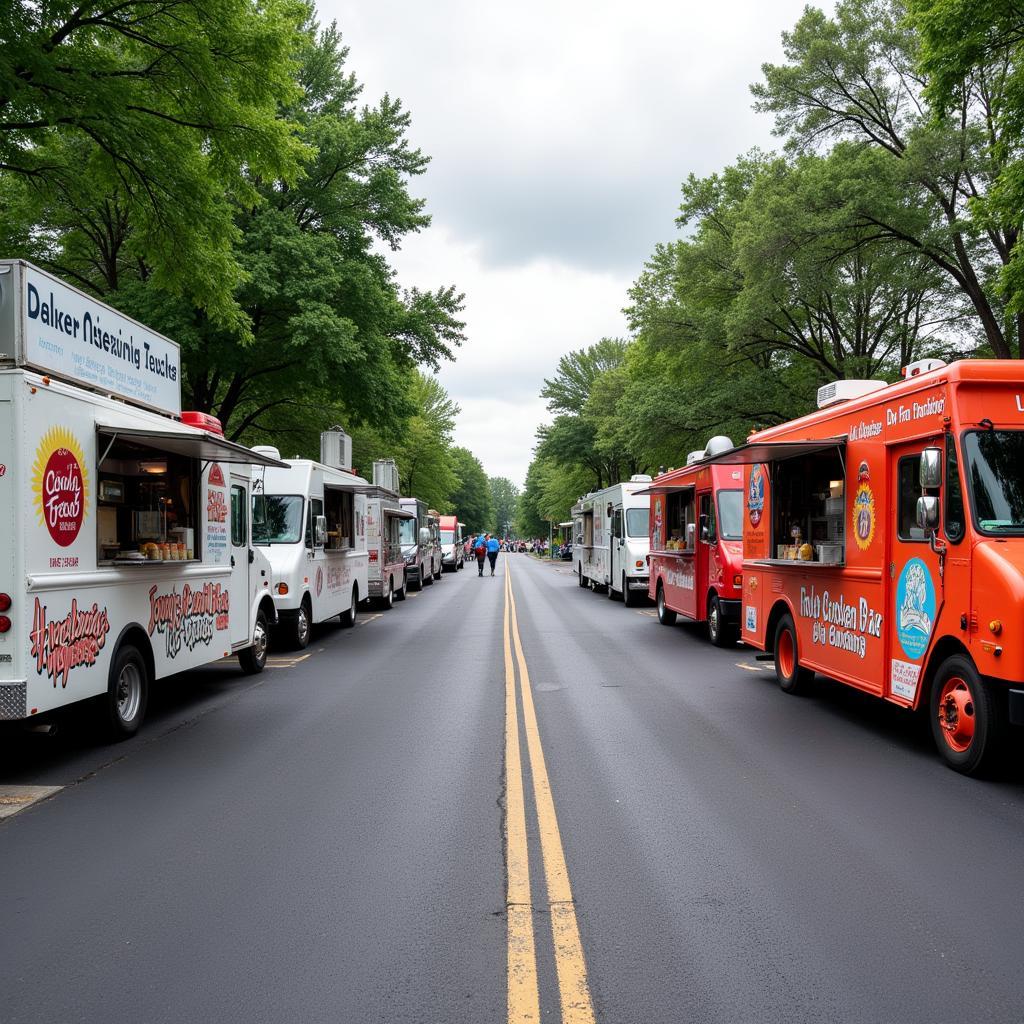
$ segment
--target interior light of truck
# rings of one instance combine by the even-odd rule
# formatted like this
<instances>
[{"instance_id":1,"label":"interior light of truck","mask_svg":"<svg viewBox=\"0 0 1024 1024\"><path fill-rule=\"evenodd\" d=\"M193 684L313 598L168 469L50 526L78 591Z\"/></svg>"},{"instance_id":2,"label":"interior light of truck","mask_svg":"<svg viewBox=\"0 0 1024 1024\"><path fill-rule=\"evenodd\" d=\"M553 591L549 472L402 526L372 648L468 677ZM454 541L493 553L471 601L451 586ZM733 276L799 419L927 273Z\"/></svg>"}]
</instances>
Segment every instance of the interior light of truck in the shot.
<instances>
[{"instance_id":1,"label":"interior light of truck","mask_svg":"<svg viewBox=\"0 0 1024 1024\"><path fill-rule=\"evenodd\" d=\"M167 470L167 465L166 461L139 461L139 472L150 475L159 475L166 474Z\"/></svg>"},{"instance_id":2,"label":"interior light of truck","mask_svg":"<svg viewBox=\"0 0 1024 1024\"><path fill-rule=\"evenodd\" d=\"M289 594L289 589L288 584L284 582L280 582L277 586L277 593L282 596Z\"/></svg>"},{"instance_id":3,"label":"interior light of truck","mask_svg":"<svg viewBox=\"0 0 1024 1024\"><path fill-rule=\"evenodd\" d=\"M5 633L9 631L11 627L11 621L9 617L5 615L0 615L0 633Z\"/></svg>"},{"instance_id":4,"label":"interior light of truck","mask_svg":"<svg viewBox=\"0 0 1024 1024\"><path fill-rule=\"evenodd\" d=\"M5 593L0 593L0 612L5 612L9 610L11 606L11 599L9 594Z\"/></svg>"},{"instance_id":5,"label":"interior light of truck","mask_svg":"<svg viewBox=\"0 0 1024 1024\"><path fill-rule=\"evenodd\" d=\"M1000 620L994 619L989 624L989 628L993 634L998 635L1002 632L1002 624ZM1 603L0 607L2 607Z\"/></svg>"}]
</instances>

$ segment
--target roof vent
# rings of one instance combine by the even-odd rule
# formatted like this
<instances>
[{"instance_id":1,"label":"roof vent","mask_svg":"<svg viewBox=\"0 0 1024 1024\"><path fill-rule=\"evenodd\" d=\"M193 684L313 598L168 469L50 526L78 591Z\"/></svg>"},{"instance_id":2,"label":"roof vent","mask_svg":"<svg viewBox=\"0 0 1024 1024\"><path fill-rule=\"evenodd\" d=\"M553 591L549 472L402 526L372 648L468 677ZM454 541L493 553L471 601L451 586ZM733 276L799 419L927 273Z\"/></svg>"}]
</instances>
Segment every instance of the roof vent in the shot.
<instances>
[{"instance_id":1,"label":"roof vent","mask_svg":"<svg viewBox=\"0 0 1024 1024\"><path fill-rule=\"evenodd\" d=\"M400 490L399 472L395 460L391 459L383 459L373 461L373 484L398 494Z\"/></svg>"},{"instance_id":2,"label":"roof vent","mask_svg":"<svg viewBox=\"0 0 1024 1024\"><path fill-rule=\"evenodd\" d=\"M652 482L652 477L648 474L639 473L631 475L630 482L635 483L643 483Z\"/></svg>"},{"instance_id":3,"label":"roof vent","mask_svg":"<svg viewBox=\"0 0 1024 1024\"><path fill-rule=\"evenodd\" d=\"M733 443L729 437L722 435L715 435L708 442L705 449L704 456L710 458L720 455L734 448Z\"/></svg>"},{"instance_id":4,"label":"roof vent","mask_svg":"<svg viewBox=\"0 0 1024 1024\"><path fill-rule=\"evenodd\" d=\"M351 438L339 424L321 433L321 463L342 470L350 472L352 464L352 445Z\"/></svg>"},{"instance_id":5,"label":"roof vent","mask_svg":"<svg viewBox=\"0 0 1024 1024\"><path fill-rule=\"evenodd\" d=\"M907 379L945 367L946 365L945 361L935 358L927 358L912 362L901 369L901 375Z\"/></svg>"},{"instance_id":6,"label":"roof vent","mask_svg":"<svg viewBox=\"0 0 1024 1024\"><path fill-rule=\"evenodd\" d=\"M280 453L277 447L269 445L256 445L258 446L253 446L252 451L258 454L267 456L275 459L280 460Z\"/></svg>"},{"instance_id":7,"label":"roof vent","mask_svg":"<svg viewBox=\"0 0 1024 1024\"><path fill-rule=\"evenodd\" d=\"M705 457L705 450L696 450L689 453L686 457L685 465L689 466L701 460Z\"/></svg>"},{"instance_id":8,"label":"roof vent","mask_svg":"<svg viewBox=\"0 0 1024 1024\"><path fill-rule=\"evenodd\" d=\"M824 385L817 390L817 407L821 409L843 402L853 400L881 390L889 386L885 381L871 380L859 380L843 379Z\"/></svg>"}]
</instances>

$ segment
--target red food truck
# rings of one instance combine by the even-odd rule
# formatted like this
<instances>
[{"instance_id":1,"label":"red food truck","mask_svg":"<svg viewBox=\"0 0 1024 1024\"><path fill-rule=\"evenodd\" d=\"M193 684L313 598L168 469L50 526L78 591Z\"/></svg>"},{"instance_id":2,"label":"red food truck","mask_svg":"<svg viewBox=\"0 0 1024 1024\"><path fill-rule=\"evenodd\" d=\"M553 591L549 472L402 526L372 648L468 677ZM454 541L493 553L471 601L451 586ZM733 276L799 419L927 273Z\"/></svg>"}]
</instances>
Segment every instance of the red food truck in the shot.
<instances>
[{"instance_id":1,"label":"red food truck","mask_svg":"<svg viewBox=\"0 0 1024 1024\"><path fill-rule=\"evenodd\" d=\"M817 672L908 709L926 708L937 747L950 767L969 775L983 769L1001 751L1008 722L1024 723L1024 368L1016 361L972 360L947 364L927 359L906 368L901 383L843 380L819 389L819 412L751 436L746 444L717 458L719 466L744 466L742 640L773 655L781 689L797 693Z\"/></svg>"},{"instance_id":2,"label":"red food truck","mask_svg":"<svg viewBox=\"0 0 1024 1024\"><path fill-rule=\"evenodd\" d=\"M717 647L735 643L738 637L742 576L743 471L737 466L707 465L707 459L717 453L734 447L727 437L712 438L705 450L689 454L686 467L659 475L643 493L651 495L649 573L648 593L656 605L660 623L674 625L678 614L697 622L707 622L709 638Z\"/></svg>"}]
</instances>

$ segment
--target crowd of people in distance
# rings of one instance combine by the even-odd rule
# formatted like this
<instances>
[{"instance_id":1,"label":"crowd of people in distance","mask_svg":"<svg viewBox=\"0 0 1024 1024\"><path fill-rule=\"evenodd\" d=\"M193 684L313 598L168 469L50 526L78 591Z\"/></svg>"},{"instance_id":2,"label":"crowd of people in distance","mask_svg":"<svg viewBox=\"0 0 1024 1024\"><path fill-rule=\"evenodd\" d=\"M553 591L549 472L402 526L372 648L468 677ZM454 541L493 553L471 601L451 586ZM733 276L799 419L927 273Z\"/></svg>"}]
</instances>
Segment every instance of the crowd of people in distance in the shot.
<instances>
[{"instance_id":1,"label":"crowd of people in distance","mask_svg":"<svg viewBox=\"0 0 1024 1024\"><path fill-rule=\"evenodd\" d=\"M489 563L490 575L494 575L497 556L499 552L514 553L532 553L542 557L548 555L549 547L548 540L543 538L525 539L509 537L500 538L488 532L472 535L464 542L464 556L467 562L471 562L475 557L478 567L478 575L483 576L485 565Z\"/></svg>"}]
</instances>

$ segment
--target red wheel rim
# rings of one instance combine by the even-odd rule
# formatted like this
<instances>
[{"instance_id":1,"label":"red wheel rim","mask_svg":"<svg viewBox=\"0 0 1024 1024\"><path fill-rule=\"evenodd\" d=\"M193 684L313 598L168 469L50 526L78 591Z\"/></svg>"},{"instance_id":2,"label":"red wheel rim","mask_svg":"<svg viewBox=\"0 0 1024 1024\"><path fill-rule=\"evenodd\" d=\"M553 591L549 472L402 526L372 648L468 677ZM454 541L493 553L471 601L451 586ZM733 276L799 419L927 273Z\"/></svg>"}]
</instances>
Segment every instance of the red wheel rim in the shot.
<instances>
[{"instance_id":1,"label":"red wheel rim","mask_svg":"<svg viewBox=\"0 0 1024 1024\"><path fill-rule=\"evenodd\" d=\"M975 735L976 721L974 700L967 682L960 677L952 677L946 681L940 694L938 705L938 720L944 740L952 750L962 753L970 747Z\"/></svg>"},{"instance_id":2,"label":"red wheel rim","mask_svg":"<svg viewBox=\"0 0 1024 1024\"><path fill-rule=\"evenodd\" d=\"M779 637L778 646L778 653L779 667L783 676L787 679L792 677L795 671L796 659L795 645L792 631L788 628L783 630Z\"/></svg>"}]
</instances>

